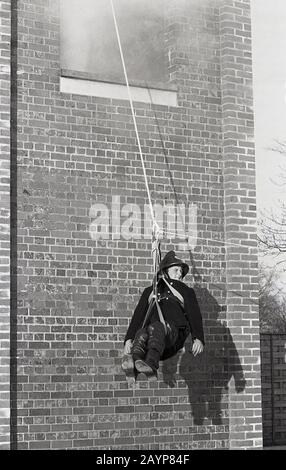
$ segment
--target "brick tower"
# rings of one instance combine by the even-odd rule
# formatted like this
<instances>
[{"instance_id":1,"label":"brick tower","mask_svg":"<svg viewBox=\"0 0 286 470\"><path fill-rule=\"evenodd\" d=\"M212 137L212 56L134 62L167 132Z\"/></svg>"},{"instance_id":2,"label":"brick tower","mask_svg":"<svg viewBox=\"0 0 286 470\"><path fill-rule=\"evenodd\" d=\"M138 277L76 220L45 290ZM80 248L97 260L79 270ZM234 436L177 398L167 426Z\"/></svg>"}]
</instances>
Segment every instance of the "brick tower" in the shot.
<instances>
[{"instance_id":1,"label":"brick tower","mask_svg":"<svg viewBox=\"0 0 286 470\"><path fill-rule=\"evenodd\" d=\"M35 449L250 449L262 446L256 228L255 169L252 79L250 0L169 0L164 11L164 56L167 78L165 83L146 87L136 78L131 83L135 110L152 201L162 208L196 208L197 239L191 254L182 240L168 236L162 243L163 252L172 249L192 266L185 282L194 287L201 307L206 335L206 349L199 358L192 357L186 349L176 360L161 364L158 382L150 383L140 378L135 389L129 388L120 367L123 340L132 312L142 290L152 279L151 241L143 234L143 222L148 220L148 201L133 123L125 86L115 80L104 81L92 72L68 69L61 59L62 41L60 3L56 0L2 0L0 4L1 40L1 202L1 233L0 246L2 257L0 284L1 332L0 395L2 405L0 419L2 448ZM97 237L95 227L99 209L108 229L105 237ZM138 231L132 234L126 210L132 208ZM11 280L7 258L11 251ZM11 245L8 232L11 207ZM12 172L8 172L10 154Z\"/></svg>"}]
</instances>

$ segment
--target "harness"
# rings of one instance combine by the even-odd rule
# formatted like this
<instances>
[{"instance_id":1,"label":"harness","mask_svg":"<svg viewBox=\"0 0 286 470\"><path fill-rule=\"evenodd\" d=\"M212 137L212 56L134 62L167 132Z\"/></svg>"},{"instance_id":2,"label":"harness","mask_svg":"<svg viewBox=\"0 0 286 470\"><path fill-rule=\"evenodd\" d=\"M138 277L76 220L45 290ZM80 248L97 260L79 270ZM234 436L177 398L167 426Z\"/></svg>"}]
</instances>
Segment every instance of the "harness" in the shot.
<instances>
[{"instance_id":1,"label":"harness","mask_svg":"<svg viewBox=\"0 0 286 470\"><path fill-rule=\"evenodd\" d=\"M180 306L184 309L184 299L182 295L168 282L165 276L163 276L158 279L158 272L153 281L153 287L152 291L149 296L148 300L149 306L148 304L148 309L145 316L142 327L146 325L148 319L155 304L156 304L157 309L160 321L161 321L165 329L166 334L167 332L167 328L166 324L161 308L159 304L160 301L165 299L168 297L162 297L158 300L158 283L159 279L162 279L170 290L173 295L174 299L179 302Z\"/></svg>"},{"instance_id":2,"label":"harness","mask_svg":"<svg viewBox=\"0 0 286 470\"><path fill-rule=\"evenodd\" d=\"M184 299L183 297L178 290L173 287L167 280L164 275L160 278L165 282L167 286L170 290L174 297L180 304L183 309L184 309ZM149 296L148 301L149 305L152 300L152 298L154 294L154 292L152 291ZM158 301L163 300L167 298L166 296L164 297L161 296L159 300L158 298Z\"/></svg>"}]
</instances>

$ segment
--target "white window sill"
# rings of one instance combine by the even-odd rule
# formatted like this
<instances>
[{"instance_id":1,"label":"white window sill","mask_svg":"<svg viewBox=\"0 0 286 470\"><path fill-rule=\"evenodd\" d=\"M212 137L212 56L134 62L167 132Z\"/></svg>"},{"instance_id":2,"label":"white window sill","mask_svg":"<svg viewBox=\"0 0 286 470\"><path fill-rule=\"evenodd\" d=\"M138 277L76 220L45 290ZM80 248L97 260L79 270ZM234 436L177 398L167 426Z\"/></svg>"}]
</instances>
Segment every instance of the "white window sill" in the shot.
<instances>
[{"instance_id":1,"label":"white window sill","mask_svg":"<svg viewBox=\"0 0 286 470\"><path fill-rule=\"evenodd\" d=\"M60 78L60 92L64 93L98 97L122 100L129 100L126 85L122 84L105 82L92 79L70 76L62 76ZM130 90L133 101L163 105L168 106L177 106L177 94L173 87L170 89L152 88L148 88L143 86L137 86L131 85ZM70 74L75 76L75 73Z\"/></svg>"}]
</instances>

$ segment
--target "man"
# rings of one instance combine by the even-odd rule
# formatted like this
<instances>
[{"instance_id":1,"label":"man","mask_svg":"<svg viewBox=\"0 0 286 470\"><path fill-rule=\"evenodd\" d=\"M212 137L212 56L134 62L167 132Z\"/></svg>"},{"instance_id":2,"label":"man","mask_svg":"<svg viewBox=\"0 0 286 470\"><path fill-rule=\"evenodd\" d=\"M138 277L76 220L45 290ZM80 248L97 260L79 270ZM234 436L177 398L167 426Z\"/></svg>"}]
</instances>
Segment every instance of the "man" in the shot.
<instances>
[{"instance_id":1,"label":"man","mask_svg":"<svg viewBox=\"0 0 286 470\"><path fill-rule=\"evenodd\" d=\"M135 379L136 374L143 373L150 379L156 379L160 360L166 359L176 354L183 346L187 336L191 333L193 342L192 352L195 356L204 350L204 337L201 313L194 290L190 288L182 281L189 270L189 266L176 256L174 251L169 251L161 262L159 268L157 286L157 302L148 310L149 305L153 295L153 285L145 289L135 310L125 337L122 367L126 374L127 378ZM145 317L148 311L148 318Z\"/></svg>"}]
</instances>

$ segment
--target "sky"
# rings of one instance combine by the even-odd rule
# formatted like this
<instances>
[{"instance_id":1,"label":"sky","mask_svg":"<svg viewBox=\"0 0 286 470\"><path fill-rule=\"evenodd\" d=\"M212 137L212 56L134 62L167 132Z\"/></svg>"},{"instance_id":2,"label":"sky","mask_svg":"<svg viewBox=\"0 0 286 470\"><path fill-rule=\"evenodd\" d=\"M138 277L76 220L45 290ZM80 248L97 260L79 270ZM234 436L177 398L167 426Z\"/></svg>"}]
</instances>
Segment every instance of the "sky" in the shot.
<instances>
[{"instance_id":1,"label":"sky","mask_svg":"<svg viewBox=\"0 0 286 470\"><path fill-rule=\"evenodd\" d=\"M286 166L286 158L267 149L275 145L275 140L281 140L286 142L286 23L286 0L251 0L252 14L253 73L255 124L256 159L257 165L257 194L258 208L270 207L274 206L279 198L284 198L281 189L271 182L271 179L277 180L281 165Z\"/></svg>"},{"instance_id":2,"label":"sky","mask_svg":"<svg viewBox=\"0 0 286 470\"><path fill-rule=\"evenodd\" d=\"M255 120L256 172L257 182L257 203L258 211L266 213L274 211L279 214L279 201L286 203L286 186L279 186L272 181L281 182L279 175L284 167L286 176L286 157L270 150L275 145L275 140L286 142L286 15L286 0L251 0L252 20L253 73L254 106ZM276 284L286 295L286 280L285 265L279 265L279 275ZM278 260L274 257L260 258L264 265L272 265Z\"/></svg>"}]
</instances>

